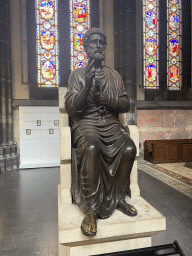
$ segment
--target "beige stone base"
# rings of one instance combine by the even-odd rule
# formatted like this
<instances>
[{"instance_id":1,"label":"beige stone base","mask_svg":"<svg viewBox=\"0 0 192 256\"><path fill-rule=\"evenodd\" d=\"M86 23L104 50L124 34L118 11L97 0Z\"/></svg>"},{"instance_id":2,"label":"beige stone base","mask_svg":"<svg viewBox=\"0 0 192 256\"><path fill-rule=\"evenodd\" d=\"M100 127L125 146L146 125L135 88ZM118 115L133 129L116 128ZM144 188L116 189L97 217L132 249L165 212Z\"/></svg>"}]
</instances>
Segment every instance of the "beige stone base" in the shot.
<instances>
[{"instance_id":1,"label":"beige stone base","mask_svg":"<svg viewBox=\"0 0 192 256\"><path fill-rule=\"evenodd\" d=\"M138 216L132 217L127 216L117 210L113 214L110 218L104 220L99 218L98 223L98 229L96 237L90 237L84 236L81 232L80 226L83 219L83 214L76 205L62 203L61 196L62 192L59 185L59 203L58 207L59 229L59 256L84 256L128 250L151 246L151 236L166 229L166 218L143 199L141 197L138 199L132 199L127 198L127 201L135 206L138 211Z\"/></svg>"},{"instance_id":2,"label":"beige stone base","mask_svg":"<svg viewBox=\"0 0 192 256\"><path fill-rule=\"evenodd\" d=\"M107 253L137 249L143 247L150 247L151 245L151 239L150 237L146 237L144 238L128 239L126 240L110 242L95 244L89 244L87 245L75 246L59 245L59 256L87 256L100 254Z\"/></svg>"}]
</instances>

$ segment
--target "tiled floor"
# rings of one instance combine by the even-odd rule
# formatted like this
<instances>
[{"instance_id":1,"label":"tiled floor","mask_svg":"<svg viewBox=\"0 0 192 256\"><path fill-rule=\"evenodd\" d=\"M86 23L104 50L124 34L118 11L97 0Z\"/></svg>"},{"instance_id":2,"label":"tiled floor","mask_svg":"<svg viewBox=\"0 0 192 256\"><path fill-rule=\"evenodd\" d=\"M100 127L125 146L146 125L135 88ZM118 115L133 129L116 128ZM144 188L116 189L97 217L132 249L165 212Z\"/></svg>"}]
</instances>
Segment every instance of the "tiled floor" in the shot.
<instances>
[{"instance_id":1,"label":"tiled floor","mask_svg":"<svg viewBox=\"0 0 192 256\"><path fill-rule=\"evenodd\" d=\"M167 230L152 237L152 242L154 246L162 244L173 243L174 239L178 241L186 256L191 256L192 254L192 199L179 192L168 185L159 180L144 172L139 170L139 184L141 191L141 196L153 206L166 217Z\"/></svg>"},{"instance_id":2,"label":"tiled floor","mask_svg":"<svg viewBox=\"0 0 192 256\"><path fill-rule=\"evenodd\" d=\"M159 164L153 164L143 159L143 152L141 149L138 164L138 168L150 175L179 191L192 199L192 169L190 168L184 167L185 163L175 163L169 164L171 163ZM190 165L191 167L190 163L186 163Z\"/></svg>"},{"instance_id":3,"label":"tiled floor","mask_svg":"<svg viewBox=\"0 0 192 256\"><path fill-rule=\"evenodd\" d=\"M166 169L176 173L177 174L179 174L190 179L192 179L192 169L187 167L185 167L185 163L181 162L183 163L167 163L159 164L157 165Z\"/></svg>"},{"instance_id":4,"label":"tiled floor","mask_svg":"<svg viewBox=\"0 0 192 256\"><path fill-rule=\"evenodd\" d=\"M15 171L7 173L1 173L0 176L0 255L19 255L26 256L33 255L48 256L57 255L57 243L58 239L57 232L57 186L59 182L59 168L44 168L40 169L35 169Z\"/></svg>"},{"instance_id":5,"label":"tiled floor","mask_svg":"<svg viewBox=\"0 0 192 256\"><path fill-rule=\"evenodd\" d=\"M58 239L57 232L57 186L59 183L59 168L43 168L39 169L34 169L15 171L7 173L0 173L0 255L4 255L29 256L33 255L48 256L56 256ZM191 256L192 246L192 199L180 193L162 182L142 171L139 171L139 183L141 191L141 196L145 199L158 210L167 218L167 230L157 235L152 238L153 245L157 245L171 243L176 239L184 251L186 256Z\"/></svg>"}]
</instances>

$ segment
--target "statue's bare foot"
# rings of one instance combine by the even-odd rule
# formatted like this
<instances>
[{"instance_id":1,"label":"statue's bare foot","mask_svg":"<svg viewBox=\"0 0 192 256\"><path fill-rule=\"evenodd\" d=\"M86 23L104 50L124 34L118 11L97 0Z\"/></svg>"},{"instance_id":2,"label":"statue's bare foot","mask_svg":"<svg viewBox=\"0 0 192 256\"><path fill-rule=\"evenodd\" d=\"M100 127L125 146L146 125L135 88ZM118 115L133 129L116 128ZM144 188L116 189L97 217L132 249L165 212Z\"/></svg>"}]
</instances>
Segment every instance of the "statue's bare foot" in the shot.
<instances>
[{"instance_id":1,"label":"statue's bare foot","mask_svg":"<svg viewBox=\"0 0 192 256\"><path fill-rule=\"evenodd\" d=\"M81 224L81 230L84 235L89 236L95 236L97 232L97 223L98 217L97 215L87 214L84 218Z\"/></svg>"},{"instance_id":2,"label":"statue's bare foot","mask_svg":"<svg viewBox=\"0 0 192 256\"><path fill-rule=\"evenodd\" d=\"M119 210L125 214L129 216L136 216L138 214L136 208L132 205L128 204L125 200L126 199L122 199L118 202L117 209Z\"/></svg>"}]
</instances>

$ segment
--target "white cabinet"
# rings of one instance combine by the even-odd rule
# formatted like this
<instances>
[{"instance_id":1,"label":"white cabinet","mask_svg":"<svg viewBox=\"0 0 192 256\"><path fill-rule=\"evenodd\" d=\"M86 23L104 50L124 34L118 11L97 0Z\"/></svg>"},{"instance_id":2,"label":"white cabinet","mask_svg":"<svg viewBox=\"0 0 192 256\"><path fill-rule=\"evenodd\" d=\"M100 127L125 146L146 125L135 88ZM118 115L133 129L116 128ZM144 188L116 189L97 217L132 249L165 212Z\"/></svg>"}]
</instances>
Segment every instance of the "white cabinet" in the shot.
<instances>
[{"instance_id":1,"label":"white cabinet","mask_svg":"<svg viewBox=\"0 0 192 256\"><path fill-rule=\"evenodd\" d=\"M19 109L20 138L20 168L32 168L45 167L60 166L60 153L59 130L59 107L45 107L39 106L35 107L25 106L20 106Z\"/></svg>"}]
</instances>

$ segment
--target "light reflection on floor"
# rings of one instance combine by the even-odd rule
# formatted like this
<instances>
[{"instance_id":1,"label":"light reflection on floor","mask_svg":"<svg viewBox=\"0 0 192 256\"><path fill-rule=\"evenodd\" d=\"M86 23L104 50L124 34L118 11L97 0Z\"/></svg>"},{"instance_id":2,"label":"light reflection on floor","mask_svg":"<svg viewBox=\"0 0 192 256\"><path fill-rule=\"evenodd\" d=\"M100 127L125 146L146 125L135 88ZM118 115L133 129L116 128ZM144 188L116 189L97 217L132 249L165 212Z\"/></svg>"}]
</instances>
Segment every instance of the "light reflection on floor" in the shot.
<instances>
[{"instance_id":1,"label":"light reflection on floor","mask_svg":"<svg viewBox=\"0 0 192 256\"><path fill-rule=\"evenodd\" d=\"M17 256L39 255L43 256L45 255L56 256L57 254L58 240L58 231L57 224L58 226L57 201L57 187L59 183L59 168L42 168L40 169L34 169L15 171L7 173L0 173L0 255L19 255Z\"/></svg>"}]
</instances>

